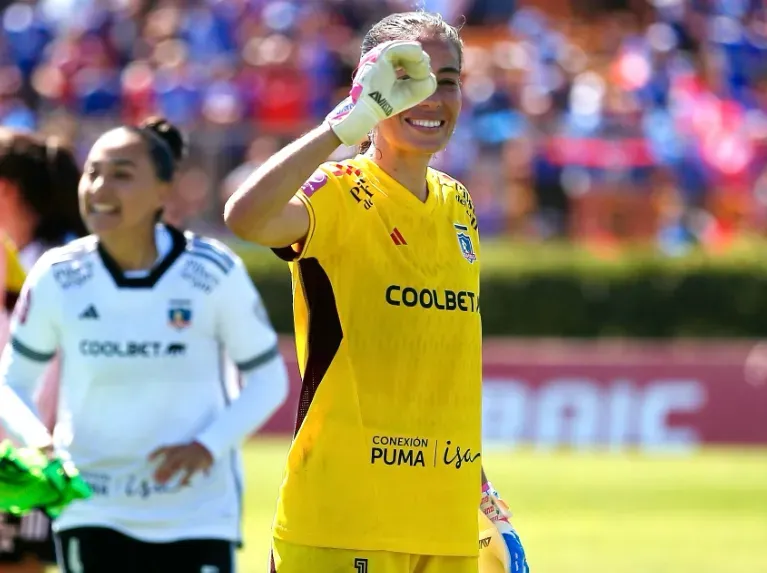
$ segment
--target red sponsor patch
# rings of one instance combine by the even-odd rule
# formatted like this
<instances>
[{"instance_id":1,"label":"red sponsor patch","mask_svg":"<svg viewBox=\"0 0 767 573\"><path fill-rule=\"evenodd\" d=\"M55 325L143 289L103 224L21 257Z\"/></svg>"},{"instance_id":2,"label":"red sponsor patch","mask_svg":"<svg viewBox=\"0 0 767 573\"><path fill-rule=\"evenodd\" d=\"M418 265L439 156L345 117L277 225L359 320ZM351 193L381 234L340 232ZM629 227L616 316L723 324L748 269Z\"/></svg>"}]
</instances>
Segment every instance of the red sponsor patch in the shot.
<instances>
[{"instance_id":1,"label":"red sponsor patch","mask_svg":"<svg viewBox=\"0 0 767 573\"><path fill-rule=\"evenodd\" d=\"M352 175L361 176L361 170L350 165L345 165L341 163L334 164L333 174L336 176Z\"/></svg>"},{"instance_id":2,"label":"red sponsor patch","mask_svg":"<svg viewBox=\"0 0 767 573\"><path fill-rule=\"evenodd\" d=\"M301 191L308 197L310 197L328 182L328 176L321 170L317 170L301 187Z\"/></svg>"}]
</instances>

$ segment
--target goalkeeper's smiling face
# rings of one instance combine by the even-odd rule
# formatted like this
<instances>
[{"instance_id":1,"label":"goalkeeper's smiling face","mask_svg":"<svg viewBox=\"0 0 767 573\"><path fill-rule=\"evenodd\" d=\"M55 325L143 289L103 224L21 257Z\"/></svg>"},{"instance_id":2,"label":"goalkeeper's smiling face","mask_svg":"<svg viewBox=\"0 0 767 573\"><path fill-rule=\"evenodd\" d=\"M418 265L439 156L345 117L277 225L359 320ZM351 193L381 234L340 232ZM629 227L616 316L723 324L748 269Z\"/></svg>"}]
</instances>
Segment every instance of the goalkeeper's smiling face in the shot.
<instances>
[{"instance_id":1,"label":"goalkeeper's smiling face","mask_svg":"<svg viewBox=\"0 0 767 573\"><path fill-rule=\"evenodd\" d=\"M418 105L380 123L378 127L379 137L385 141L385 145L398 151L427 154L437 153L446 146L452 134L460 112L462 102L460 78L460 55L456 46L448 41L439 39L420 39L423 47L430 57L432 70L436 75L438 86L434 94Z\"/></svg>"}]
</instances>

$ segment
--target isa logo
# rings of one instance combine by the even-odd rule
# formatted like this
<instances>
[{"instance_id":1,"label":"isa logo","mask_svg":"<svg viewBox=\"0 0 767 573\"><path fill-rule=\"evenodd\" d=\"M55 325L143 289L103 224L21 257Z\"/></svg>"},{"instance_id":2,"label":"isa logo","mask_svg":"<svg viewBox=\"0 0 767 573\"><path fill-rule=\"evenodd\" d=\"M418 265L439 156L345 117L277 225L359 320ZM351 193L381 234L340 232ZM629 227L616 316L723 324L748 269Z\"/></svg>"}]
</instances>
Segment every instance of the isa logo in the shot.
<instances>
[{"instance_id":1,"label":"isa logo","mask_svg":"<svg viewBox=\"0 0 767 573\"><path fill-rule=\"evenodd\" d=\"M191 325L192 315L191 301L187 300L170 300L168 319L170 326L178 330L185 329Z\"/></svg>"},{"instance_id":2,"label":"isa logo","mask_svg":"<svg viewBox=\"0 0 767 573\"><path fill-rule=\"evenodd\" d=\"M477 258L470 235L468 233L468 227L457 223L453 225L456 230L459 247L463 256L469 263L473 263Z\"/></svg>"},{"instance_id":3,"label":"isa logo","mask_svg":"<svg viewBox=\"0 0 767 573\"><path fill-rule=\"evenodd\" d=\"M328 176L321 170L317 170L301 187L301 191L308 197L310 197L328 182Z\"/></svg>"}]
</instances>

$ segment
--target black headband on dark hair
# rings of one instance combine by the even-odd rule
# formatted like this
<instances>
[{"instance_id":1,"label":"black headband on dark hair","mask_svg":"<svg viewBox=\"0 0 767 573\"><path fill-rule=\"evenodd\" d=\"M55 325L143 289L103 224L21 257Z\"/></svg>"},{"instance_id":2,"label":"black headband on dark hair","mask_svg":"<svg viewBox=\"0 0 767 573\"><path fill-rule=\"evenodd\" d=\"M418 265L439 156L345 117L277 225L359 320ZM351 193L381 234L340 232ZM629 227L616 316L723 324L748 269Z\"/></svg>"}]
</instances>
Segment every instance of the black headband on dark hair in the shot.
<instances>
[{"instance_id":1,"label":"black headband on dark hair","mask_svg":"<svg viewBox=\"0 0 767 573\"><path fill-rule=\"evenodd\" d=\"M173 152L169 144L165 140L150 129L138 127L132 127L132 129L141 135L147 143L150 157L155 168L156 174L161 181L168 182L172 181L176 167L176 163Z\"/></svg>"}]
</instances>

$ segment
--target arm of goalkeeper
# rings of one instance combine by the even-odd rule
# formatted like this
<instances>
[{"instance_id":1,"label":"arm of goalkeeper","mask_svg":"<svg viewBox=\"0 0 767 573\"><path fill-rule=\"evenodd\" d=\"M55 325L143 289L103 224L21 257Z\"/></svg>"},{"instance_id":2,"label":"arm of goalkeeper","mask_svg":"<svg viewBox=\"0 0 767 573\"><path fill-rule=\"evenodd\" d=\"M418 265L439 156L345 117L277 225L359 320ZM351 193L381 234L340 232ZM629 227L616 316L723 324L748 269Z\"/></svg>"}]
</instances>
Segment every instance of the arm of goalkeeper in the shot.
<instances>
[{"instance_id":1,"label":"arm of goalkeeper","mask_svg":"<svg viewBox=\"0 0 767 573\"><path fill-rule=\"evenodd\" d=\"M38 448L15 448L8 439L0 444L0 511L18 515L24 514L35 509L43 510L52 518L56 518L67 505L73 501L90 497L92 491L76 470L71 462L55 457L51 459Z\"/></svg>"},{"instance_id":2,"label":"arm of goalkeeper","mask_svg":"<svg viewBox=\"0 0 767 573\"><path fill-rule=\"evenodd\" d=\"M488 481L483 484L479 518L480 528L480 573L529 573L530 570L520 538L510 522L511 514L507 506L498 493Z\"/></svg>"}]
</instances>

